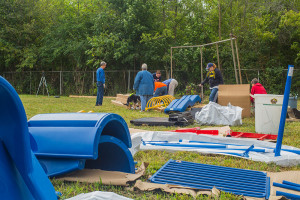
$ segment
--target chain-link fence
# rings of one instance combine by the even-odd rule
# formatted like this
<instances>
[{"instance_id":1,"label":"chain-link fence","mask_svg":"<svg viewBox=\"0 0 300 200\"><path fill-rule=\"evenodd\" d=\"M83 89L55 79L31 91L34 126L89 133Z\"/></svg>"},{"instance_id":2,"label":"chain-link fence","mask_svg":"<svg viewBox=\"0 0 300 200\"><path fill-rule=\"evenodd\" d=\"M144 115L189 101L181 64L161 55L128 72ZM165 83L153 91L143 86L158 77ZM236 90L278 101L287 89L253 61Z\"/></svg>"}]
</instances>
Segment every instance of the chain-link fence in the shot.
<instances>
[{"instance_id":1,"label":"chain-link fence","mask_svg":"<svg viewBox=\"0 0 300 200\"><path fill-rule=\"evenodd\" d=\"M47 94L44 82L42 79L42 75L44 74L47 85L50 95L96 95L97 90L96 85L96 71L47 71L43 72L39 71L27 71L23 72L5 72L1 74L4 78L10 82L19 94L36 94L39 87L39 94ZM285 83L287 70L265 70L245 69L241 69L242 83L249 84L253 78L259 78L261 83L263 84L269 93L283 94ZM132 92L135 77L139 70L105 70L106 82L105 96L114 96L118 93L123 93ZM173 72L173 77L177 80L179 84L176 91L180 93L184 93L186 86L193 84L195 85L201 83L201 75L191 75L191 72L179 70ZM233 69L221 69L224 78L225 84L236 84L235 74ZM300 70L294 70L291 93L295 94L299 93L300 85ZM162 76L162 81L170 77L170 73L164 70L161 70ZM206 85L205 91L209 92Z\"/></svg>"}]
</instances>

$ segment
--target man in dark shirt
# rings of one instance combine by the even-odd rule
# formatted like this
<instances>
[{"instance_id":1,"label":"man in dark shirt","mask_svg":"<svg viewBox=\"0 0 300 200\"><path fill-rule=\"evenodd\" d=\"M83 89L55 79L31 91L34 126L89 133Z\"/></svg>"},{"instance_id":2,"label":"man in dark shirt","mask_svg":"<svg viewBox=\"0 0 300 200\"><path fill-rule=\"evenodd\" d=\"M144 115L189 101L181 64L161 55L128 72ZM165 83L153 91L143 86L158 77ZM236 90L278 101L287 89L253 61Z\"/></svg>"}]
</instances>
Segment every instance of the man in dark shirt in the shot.
<instances>
[{"instance_id":1,"label":"man in dark shirt","mask_svg":"<svg viewBox=\"0 0 300 200\"><path fill-rule=\"evenodd\" d=\"M153 75L154 82L161 82L161 74L160 70L157 70L155 74L154 72Z\"/></svg>"},{"instance_id":2,"label":"man in dark shirt","mask_svg":"<svg viewBox=\"0 0 300 200\"><path fill-rule=\"evenodd\" d=\"M205 83L209 82L209 86L211 91L211 93L209 97L209 101L216 102L217 98L217 94L218 90L220 84L223 84L223 78L221 72L216 66L214 63L208 63L206 68L208 71L208 72L205 79L204 80L201 84L199 84L200 87L204 85Z\"/></svg>"},{"instance_id":3,"label":"man in dark shirt","mask_svg":"<svg viewBox=\"0 0 300 200\"><path fill-rule=\"evenodd\" d=\"M97 94L96 105L94 106L102 106L104 92L105 84L105 74L104 70L106 67L106 62L102 61L100 64L100 66L97 70L96 74L97 80Z\"/></svg>"}]
</instances>

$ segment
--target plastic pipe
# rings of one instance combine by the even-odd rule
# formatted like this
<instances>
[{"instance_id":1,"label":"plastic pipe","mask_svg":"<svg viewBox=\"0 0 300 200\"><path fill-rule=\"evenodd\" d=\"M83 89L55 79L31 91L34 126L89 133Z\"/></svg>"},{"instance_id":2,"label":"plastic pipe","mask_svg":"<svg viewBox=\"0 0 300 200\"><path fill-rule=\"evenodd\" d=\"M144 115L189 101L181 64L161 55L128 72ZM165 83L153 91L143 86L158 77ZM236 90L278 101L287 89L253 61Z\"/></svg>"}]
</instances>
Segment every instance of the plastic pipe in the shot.
<instances>
[{"instance_id":1,"label":"plastic pipe","mask_svg":"<svg viewBox=\"0 0 300 200\"><path fill-rule=\"evenodd\" d=\"M297 195L289 193L278 191L276 191L276 196L284 196L292 200L300 200L300 195Z\"/></svg>"},{"instance_id":2,"label":"plastic pipe","mask_svg":"<svg viewBox=\"0 0 300 200\"><path fill-rule=\"evenodd\" d=\"M300 187L300 184L295 183L283 180L283 184L292 185L293 186Z\"/></svg>"},{"instance_id":3,"label":"plastic pipe","mask_svg":"<svg viewBox=\"0 0 300 200\"><path fill-rule=\"evenodd\" d=\"M283 136L285 124L287 111L288 105L289 97L291 86L292 77L294 68L294 66L289 64L288 69L286 84L285 89L283 102L280 121L278 133L278 136L275 151L275 156L280 156L280 154L282 143Z\"/></svg>"},{"instance_id":4,"label":"plastic pipe","mask_svg":"<svg viewBox=\"0 0 300 200\"><path fill-rule=\"evenodd\" d=\"M297 191L300 191L300 187L298 187L290 185L282 184L274 182L273 181L273 186L284 188Z\"/></svg>"}]
</instances>

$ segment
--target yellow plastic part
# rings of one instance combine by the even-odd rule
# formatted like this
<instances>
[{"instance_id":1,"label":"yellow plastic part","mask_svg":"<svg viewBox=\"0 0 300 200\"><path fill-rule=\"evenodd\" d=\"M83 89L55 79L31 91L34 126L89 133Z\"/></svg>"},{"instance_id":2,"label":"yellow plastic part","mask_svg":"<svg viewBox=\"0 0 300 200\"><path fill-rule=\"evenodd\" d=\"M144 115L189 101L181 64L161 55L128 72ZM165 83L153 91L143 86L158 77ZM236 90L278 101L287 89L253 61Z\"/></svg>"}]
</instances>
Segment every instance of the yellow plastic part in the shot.
<instances>
[{"instance_id":1,"label":"yellow plastic part","mask_svg":"<svg viewBox=\"0 0 300 200\"><path fill-rule=\"evenodd\" d=\"M76 113L85 113L87 111L83 110L81 110Z\"/></svg>"},{"instance_id":2,"label":"yellow plastic part","mask_svg":"<svg viewBox=\"0 0 300 200\"><path fill-rule=\"evenodd\" d=\"M174 100L176 100L174 99L176 98L171 95L163 95L165 96L154 97L150 99L147 103L145 110L154 109L154 108L163 107L165 108L166 107Z\"/></svg>"}]
</instances>

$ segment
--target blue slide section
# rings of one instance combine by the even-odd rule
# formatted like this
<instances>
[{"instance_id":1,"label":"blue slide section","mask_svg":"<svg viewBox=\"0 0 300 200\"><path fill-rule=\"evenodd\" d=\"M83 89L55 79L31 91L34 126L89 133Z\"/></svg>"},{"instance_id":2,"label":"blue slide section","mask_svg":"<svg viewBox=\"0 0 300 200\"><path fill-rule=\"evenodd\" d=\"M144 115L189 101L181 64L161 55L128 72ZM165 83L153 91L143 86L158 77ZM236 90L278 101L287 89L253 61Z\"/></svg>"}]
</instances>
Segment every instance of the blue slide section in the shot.
<instances>
[{"instance_id":1,"label":"blue slide section","mask_svg":"<svg viewBox=\"0 0 300 200\"><path fill-rule=\"evenodd\" d=\"M30 146L30 137L28 132L27 117L22 103L16 91L4 78L0 76L0 145L0 199L24 200L37 199L50 200L57 199L54 188L38 161L32 152Z\"/></svg>"},{"instance_id":2,"label":"blue slide section","mask_svg":"<svg viewBox=\"0 0 300 200\"><path fill-rule=\"evenodd\" d=\"M182 99L177 99L172 101L167 108L165 108L164 112L167 113L174 111L175 112L184 112L189 106L193 106L194 104L198 102L200 103L201 101L201 99L199 95L186 95L181 98Z\"/></svg>"},{"instance_id":3,"label":"blue slide section","mask_svg":"<svg viewBox=\"0 0 300 200\"><path fill-rule=\"evenodd\" d=\"M48 176L55 176L67 173L76 170L86 168L107 170L110 171L119 171L129 173L135 173L134 162L132 156L128 149L132 146L128 127L124 119L120 115L109 113L55 113L53 114L40 114L33 117L28 121L29 131L32 137L31 144L34 154L36 155Z\"/></svg>"}]
</instances>

